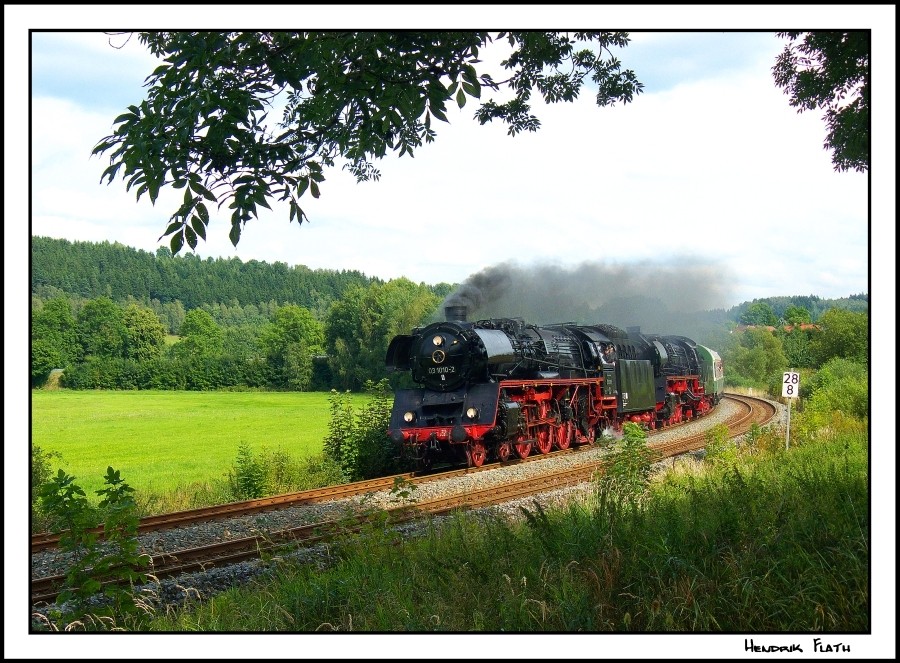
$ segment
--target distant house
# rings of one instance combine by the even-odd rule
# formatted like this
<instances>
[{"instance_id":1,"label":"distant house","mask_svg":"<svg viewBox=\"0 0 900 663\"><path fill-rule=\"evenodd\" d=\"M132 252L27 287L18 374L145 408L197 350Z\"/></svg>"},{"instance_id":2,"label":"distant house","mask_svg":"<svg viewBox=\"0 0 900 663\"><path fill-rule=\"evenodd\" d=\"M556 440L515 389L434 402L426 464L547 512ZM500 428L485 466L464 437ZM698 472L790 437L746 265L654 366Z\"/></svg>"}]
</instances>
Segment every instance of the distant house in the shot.
<instances>
[{"instance_id":1,"label":"distant house","mask_svg":"<svg viewBox=\"0 0 900 663\"><path fill-rule=\"evenodd\" d=\"M812 323L802 323L798 325L785 325L782 329L788 333L798 327L801 331L820 330L820 326ZM737 331L745 331L749 329L764 329L770 332L774 332L777 328L774 326L769 325L765 326L753 325L737 325L735 329Z\"/></svg>"}]
</instances>

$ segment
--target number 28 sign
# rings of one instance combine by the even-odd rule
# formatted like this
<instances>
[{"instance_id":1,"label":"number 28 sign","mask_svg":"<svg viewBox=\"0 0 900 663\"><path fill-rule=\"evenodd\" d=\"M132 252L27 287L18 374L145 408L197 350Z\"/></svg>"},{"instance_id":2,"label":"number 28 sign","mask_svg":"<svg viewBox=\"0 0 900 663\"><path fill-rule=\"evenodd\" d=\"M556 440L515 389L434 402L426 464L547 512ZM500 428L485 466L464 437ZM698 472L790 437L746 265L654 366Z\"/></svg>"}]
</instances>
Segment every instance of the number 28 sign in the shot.
<instances>
[{"instance_id":1,"label":"number 28 sign","mask_svg":"<svg viewBox=\"0 0 900 663\"><path fill-rule=\"evenodd\" d=\"M782 397L789 398L794 398L798 397L800 376L797 372L783 372Z\"/></svg>"}]
</instances>

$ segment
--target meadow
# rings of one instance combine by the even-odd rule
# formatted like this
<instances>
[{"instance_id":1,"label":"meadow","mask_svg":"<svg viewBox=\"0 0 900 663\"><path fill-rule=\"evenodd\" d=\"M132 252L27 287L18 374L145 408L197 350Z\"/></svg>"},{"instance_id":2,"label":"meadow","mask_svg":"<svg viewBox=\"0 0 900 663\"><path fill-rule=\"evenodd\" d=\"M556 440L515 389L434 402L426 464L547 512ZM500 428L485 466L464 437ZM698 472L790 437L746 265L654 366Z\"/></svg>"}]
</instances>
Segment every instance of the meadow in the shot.
<instances>
[{"instance_id":1,"label":"meadow","mask_svg":"<svg viewBox=\"0 0 900 663\"><path fill-rule=\"evenodd\" d=\"M53 459L53 470L60 468L74 476L90 497L101 487L107 466L120 470L123 478L139 492L165 493L187 483L206 482L222 478L234 462L241 444L249 445L255 453L263 449L278 450L298 459L321 453L329 421L329 393L266 392L88 391L32 390L31 395L31 443L62 457Z\"/></svg>"}]
</instances>

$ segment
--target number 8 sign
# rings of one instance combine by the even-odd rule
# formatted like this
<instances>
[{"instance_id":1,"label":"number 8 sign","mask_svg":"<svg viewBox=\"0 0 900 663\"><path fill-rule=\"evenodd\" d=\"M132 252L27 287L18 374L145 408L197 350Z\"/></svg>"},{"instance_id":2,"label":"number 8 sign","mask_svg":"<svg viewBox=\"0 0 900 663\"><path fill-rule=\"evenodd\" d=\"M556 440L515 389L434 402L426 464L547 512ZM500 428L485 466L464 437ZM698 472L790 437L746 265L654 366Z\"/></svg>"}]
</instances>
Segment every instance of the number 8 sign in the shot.
<instances>
[{"instance_id":1,"label":"number 8 sign","mask_svg":"<svg viewBox=\"0 0 900 663\"><path fill-rule=\"evenodd\" d=\"M800 375L796 372L783 372L782 397L789 398L794 398L798 397Z\"/></svg>"}]
</instances>

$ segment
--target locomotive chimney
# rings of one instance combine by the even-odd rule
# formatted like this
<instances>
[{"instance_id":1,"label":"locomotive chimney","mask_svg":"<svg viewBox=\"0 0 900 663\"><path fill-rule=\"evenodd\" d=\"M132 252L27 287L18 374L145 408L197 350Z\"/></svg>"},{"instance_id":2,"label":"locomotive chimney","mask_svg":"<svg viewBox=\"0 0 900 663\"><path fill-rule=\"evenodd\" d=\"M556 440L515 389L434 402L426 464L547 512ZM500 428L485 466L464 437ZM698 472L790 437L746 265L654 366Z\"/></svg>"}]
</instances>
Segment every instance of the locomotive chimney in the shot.
<instances>
[{"instance_id":1,"label":"locomotive chimney","mask_svg":"<svg viewBox=\"0 0 900 663\"><path fill-rule=\"evenodd\" d=\"M451 322L465 322L467 319L467 310L465 306L455 305L445 307L445 313L446 321Z\"/></svg>"}]
</instances>

